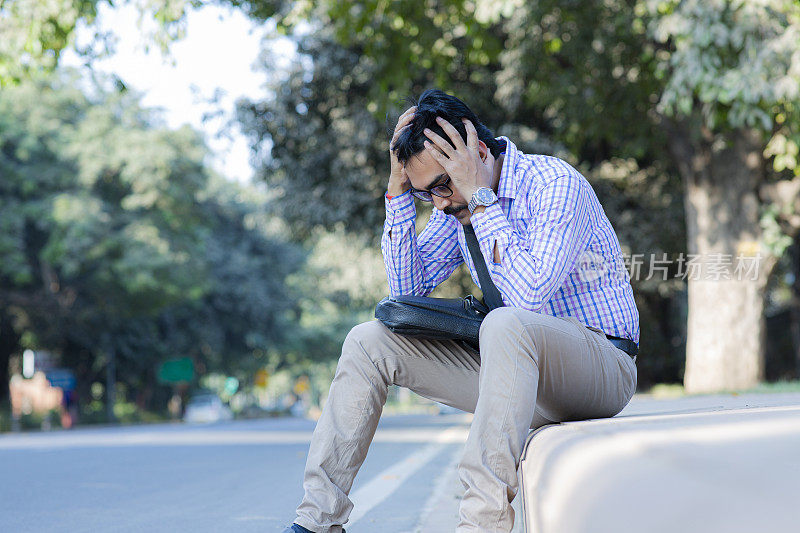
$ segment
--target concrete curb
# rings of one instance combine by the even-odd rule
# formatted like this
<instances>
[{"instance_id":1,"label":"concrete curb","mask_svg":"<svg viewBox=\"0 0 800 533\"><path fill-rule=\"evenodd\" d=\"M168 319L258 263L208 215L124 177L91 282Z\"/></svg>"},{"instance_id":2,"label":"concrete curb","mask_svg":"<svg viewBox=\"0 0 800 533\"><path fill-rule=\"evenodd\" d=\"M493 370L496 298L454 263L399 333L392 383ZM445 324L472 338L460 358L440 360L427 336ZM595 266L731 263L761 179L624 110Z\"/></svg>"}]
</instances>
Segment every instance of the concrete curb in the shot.
<instances>
[{"instance_id":1,"label":"concrete curb","mask_svg":"<svg viewBox=\"0 0 800 533\"><path fill-rule=\"evenodd\" d=\"M797 498L800 494L800 394L783 394L699 396L659 401L644 397L637 398L614 418L562 423L539 428L528 438L520 466L523 518L528 533L680 532L710 532L797 531L800 515Z\"/></svg>"}]
</instances>

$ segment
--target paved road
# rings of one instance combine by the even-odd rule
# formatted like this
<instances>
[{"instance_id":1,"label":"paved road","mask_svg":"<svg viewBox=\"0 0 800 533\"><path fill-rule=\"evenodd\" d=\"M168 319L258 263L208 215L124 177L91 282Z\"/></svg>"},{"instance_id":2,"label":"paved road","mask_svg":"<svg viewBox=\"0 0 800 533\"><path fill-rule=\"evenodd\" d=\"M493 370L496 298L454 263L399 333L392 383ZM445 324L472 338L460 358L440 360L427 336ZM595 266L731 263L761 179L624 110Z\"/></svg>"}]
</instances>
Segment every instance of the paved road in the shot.
<instances>
[{"instance_id":1,"label":"paved road","mask_svg":"<svg viewBox=\"0 0 800 533\"><path fill-rule=\"evenodd\" d=\"M272 419L201 426L170 424L117 428L88 429L0 436L0 533L65 531L74 532L269 532L280 531L290 520L302 494L301 477L314 422L301 419ZM352 495L355 505L348 533L439 533L454 530L457 523L457 509L462 490L454 468L468 431L469 415L383 417L365 463L354 484ZM789 400L781 395L694 397L671 400L635 399L618 417L663 413L691 413L719 406L727 408L785 404ZM521 530L518 498L516 532Z\"/></svg>"},{"instance_id":2,"label":"paved road","mask_svg":"<svg viewBox=\"0 0 800 533\"><path fill-rule=\"evenodd\" d=\"M300 419L272 419L199 426L172 424L65 431L0 436L0 532L80 531L151 532L165 531L222 532L277 532L293 518L293 511L302 494L301 476L314 422ZM356 503L348 533L371 532L379 529L383 533L444 530L454 528L458 502L454 462L460 454L468 429L469 415L383 417L371 450L350 494Z\"/></svg>"}]
</instances>

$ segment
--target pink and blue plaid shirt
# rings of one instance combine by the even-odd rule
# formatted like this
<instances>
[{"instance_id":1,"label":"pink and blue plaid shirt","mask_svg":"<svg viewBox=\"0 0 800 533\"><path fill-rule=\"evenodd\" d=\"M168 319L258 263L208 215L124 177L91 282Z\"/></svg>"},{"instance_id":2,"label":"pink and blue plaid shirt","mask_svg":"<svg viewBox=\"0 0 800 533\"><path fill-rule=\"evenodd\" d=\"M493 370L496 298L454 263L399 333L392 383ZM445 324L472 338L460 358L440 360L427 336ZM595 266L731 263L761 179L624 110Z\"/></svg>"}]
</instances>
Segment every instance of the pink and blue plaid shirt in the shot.
<instances>
[{"instance_id":1,"label":"pink and blue plaid shirt","mask_svg":"<svg viewBox=\"0 0 800 533\"><path fill-rule=\"evenodd\" d=\"M498 187L499 202L470 217L491 277L507 305L556 316L571 316L608 334L639 342L639 316L627 270L619 268L620 246L615 232L590 184L578 171L561 159L549 156L523 154L507 137L500 137L507 145ZM381 244L391 295L427 295L463 262L467 262L473 281L479 286L478 276L468 250L462 225L453 217L435 209L422 232L417 236L415 229L416 212L412 194L408 192L386 200L386 217ZM500 263L493 262L495 243L499 253ZM609 268L595 268L599 265L613 265ZM587 258L593 268L587 268Z\"/></svg>"}]
</instances>

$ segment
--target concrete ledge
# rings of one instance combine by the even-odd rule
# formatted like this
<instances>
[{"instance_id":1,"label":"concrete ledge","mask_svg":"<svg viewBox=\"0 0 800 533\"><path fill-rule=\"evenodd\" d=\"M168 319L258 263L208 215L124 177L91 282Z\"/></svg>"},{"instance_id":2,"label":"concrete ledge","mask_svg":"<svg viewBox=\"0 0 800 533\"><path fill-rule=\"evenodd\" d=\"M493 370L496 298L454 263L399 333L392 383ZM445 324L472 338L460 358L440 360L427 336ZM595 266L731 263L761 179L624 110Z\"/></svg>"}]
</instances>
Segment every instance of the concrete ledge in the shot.
<instances>
[{"instance_id":1,"label":"concrete ledge","mask_svg":"<svg viewBox=\"0 0 800 533\"><path fill-rule=\"evenodd\" d=\"M523 519L527 533L548 533L703 532L738 533L800 531L800 394L779 394L699 396L660 401L638 396L615 418L553 424L532 432L524 449L520 467Z\"/></svg>"}]
</instances>

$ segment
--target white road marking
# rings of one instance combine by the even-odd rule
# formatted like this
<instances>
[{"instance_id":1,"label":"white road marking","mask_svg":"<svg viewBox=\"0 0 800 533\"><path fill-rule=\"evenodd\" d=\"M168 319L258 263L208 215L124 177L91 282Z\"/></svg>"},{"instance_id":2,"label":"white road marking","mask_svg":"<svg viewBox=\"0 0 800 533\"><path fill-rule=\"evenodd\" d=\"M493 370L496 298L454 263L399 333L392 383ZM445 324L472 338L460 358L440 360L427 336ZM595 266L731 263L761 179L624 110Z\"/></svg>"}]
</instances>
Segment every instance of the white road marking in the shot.
<instances>
[{"instance_id":1,"label":"white road marking","mask_svg":"<svg viewBox=\"0 0 800 533\"><path fill-rule=\"evenodd\" d=\"M436 456L449 444L456 442L464 442L467 432L467 428L455 426L441 432L432 439L434 443L428 445L382 472L356 491L351 494L350 498L355 504L349 518L348 525L352 525L362 518L372 509L388 498L393 493L412 475L418 471Z\"/></svg>"},{"instance_id":2,"label":"white road marking","mask_svg":"<svg viewBox=\"0 0 800 533\"><path fill-rule=\"evenodd\" d=\"M463 447L458 447L453 454L449 463L437 480L434 490L423 509L418 522L413 531L417 533L432 533L436 532L454 530L458 523L458 514L459 500L454 497L455 492L462 487L458 477L457 465L463 455Z\"/></svg>"},{"instance_id":3,"label":"white road marking","mask_svg":"<svg viewBox=\"0 0 800 533\"><path fill-rule=\"evenodd\" d=\"M8 435L0 437L0 450L38 449L43 450L87 447L96 448L130 446L191 446L214 445L279 444L306 444L310 442L312 431L229 431L221 429L216 430L158 431L147 430L118 433L104 433L91 431L79 432L63 432L41 433L33 435ZM443 433L441 429L421 428L379 430L372 442L403 443L426 443L431 441L445 443L462 442L467 430Z\"/></svg>"}]
</instances>

